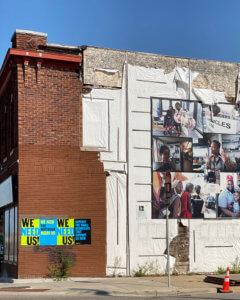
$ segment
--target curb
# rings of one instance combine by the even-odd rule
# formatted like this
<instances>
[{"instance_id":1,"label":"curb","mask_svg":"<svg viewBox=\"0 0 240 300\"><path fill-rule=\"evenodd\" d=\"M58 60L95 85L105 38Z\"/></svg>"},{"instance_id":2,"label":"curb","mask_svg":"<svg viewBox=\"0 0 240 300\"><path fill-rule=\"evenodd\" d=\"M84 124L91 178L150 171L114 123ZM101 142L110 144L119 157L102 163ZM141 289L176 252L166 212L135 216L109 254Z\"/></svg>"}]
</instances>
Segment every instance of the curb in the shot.
<instances>
[{"instance_id":1,"label":"curb","mask_svg":"<svg viewBox=\"0 0 240 300\"><path fill-rule=\"evenodd\" d=\"M101 277L95 277L97 278L89 277L70 277L65 279L59 280L59 281L52 278L26 278L22 279L8 278L0 278L0 283L16 283L14 284L23 283L41 283L60 282L75 282L90 281L88 282L99 280L106 280L109 278Z\"/></svg>"},{"instance_id":2,"label":"curb","mask_svg":"<svg viewBox=\"0 0 240 300\"><path fill-rule=\"evenodd\" d=\"M166 288L160 289L154 289L141 291L137 290L123 291L109 291L105 290L108 297L109 296L140 296L149 297L170 296L190 296L204 294L216 294L217 292L215 288L205 289L184 289L174 288L170 289ZM75 296L77 297L84 296L88 297L93 296L101 296L96 294L96 292L91 291L87 292L83 292L75 293L77 292L72 292L68 289L64 289L59 291L53 290L46 291L42 292L31 292L31 288L26 292L24 292L24 295L34 296L51 296L55 295L62 296ZM0 292L0 296L9 295L16 295L16 292L10 291ZM22 291L18 291L18 295L23 295Z\"/></svg>"},{"instance_id":3,"label":"curb","mask_svg":"<svg viewBox=\"0 0 240 300\"><path fill-rule=\"evenodd\" d=\"M216 288L200 289L180 289L175 287L170 289L166 288L149 290L140 291L138 290L126 292L119 292L115 291L109 292L109 296L135 296L133 295L140 296L158 297L161 296L190 296L204 294L217 294L217 292Z\"/></svg>"}]
</instances>

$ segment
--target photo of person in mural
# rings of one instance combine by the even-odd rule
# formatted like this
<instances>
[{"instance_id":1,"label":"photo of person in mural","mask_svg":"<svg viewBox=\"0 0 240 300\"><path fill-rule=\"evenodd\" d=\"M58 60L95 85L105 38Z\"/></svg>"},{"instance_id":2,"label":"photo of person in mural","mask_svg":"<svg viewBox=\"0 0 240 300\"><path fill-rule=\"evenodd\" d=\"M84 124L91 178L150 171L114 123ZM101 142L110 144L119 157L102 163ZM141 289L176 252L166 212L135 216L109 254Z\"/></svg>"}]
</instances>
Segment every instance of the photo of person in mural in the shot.
<instances>
[{"instance_id":1,"label":"photo of person in mural","mask_svg":"<svg viewBox=\"0 0 240 300\"><path fill-rule=\"evenodd\" d=\"M162 186L160 189L160 193L158 198L154 198L152 205L152 217L155 218L165 218L166 216L166 204L167 206L166 197L166 192L165 187Z\"/></svg>"},{"instance_id":2,"label":"photo of person in mural","mask_svg":"<svg viewBox=\"0 0 240 300\"><path fill-rule=\"evenodd\" d=\"M200 185L196 185L195 188L195 194L194 192L191 198L192 208L192 218L203 218L204 216L204 196L201 192L201 187Z\"/></svg>"},{"instance_id":3,"label":"photo of person in mural","mask_svg":"<svg viewBox=\"0 0 240 300\"><path fill-rule=\"evenodd\" d=\"M163 133L165 135L170 135L168 136L172 135L172 131L175 125L174 122L174 116L175 112L172 106L169 106L169 108L166 112L166 115L164 116Z\"/></svg>"},{"instance_id":4,"label":"photo of person in mural","mask_svg":"<svg viewBox=\"0 0 240 300\"><path fill-rule=\"evenodd\" d=\"M194 171L200 171L209 170L209 172L216 172L216 176L219 175L217 172L228 172L237 171L240 167L240 135L213 134L204 134L202 139L199 139L198 143L193 143L193 162L201 162L196 166L199 168L194 168Z\"/></svg>"},{"instance_id":5,"label":"photo of person in mural","mask_svg":"<svg viewBox=\"0 0 240 300\"><path fill-rule=\"evenodd\" d=\"M202 138L203 127L202 112L202 104L197 101L192 101L169 99L152 99L152 121L153 135L160 136L169 136L190 137L194 139Z\"/></svg>"},{"instance_id":6,"label":"photo of person in mural","mask_svg":"<svg viewBox=\"0 0 240 300\"><path fill-rule=\"evenodd\" d=\"M239 218L240 216L240 209L239 205L240 193L240 189L238 184L239 182L239 174L235 173L230 174L228 173L221 173L221 191L218 198L218 216L221 217L235 217Z\"/></svg>"},{"instance_id":7,"label":"photo of person in mural","mask_svg":"<svg viewBox=\"0 0 240 300\"><path fill-rule=\"evenodd\" d=\"M168 146L166 145L161 145L159 149L160 159L159 164L157 170L161 172L169 170L171 171L175 171L176 169L176 167L174 162L171 158L170 160L170 150Z\"/></svg>"},{"instance_id":8,"label":"photo of person in mural","mask_svg":"<svg viewBox=\"0 0 240 300\"><path fill-rule=\"evenodd\" d=\"M157 137L153 139L152 151L153 161L153 171L164 172L168 170L173 171L177 171L192 172L192 139L183 138L163 137Z\"/></svg>"},{"instance_id":9,"label":"photo of person in mural","mask_svg":"<svg viewBox=\"0 0 240 300\"><path fill-rule=\"evenodd\" d=\"M153 172L153 191L152 214L152 218L166 218L166 211L167 203L165 185L165 172L162 173L158 172ZM176 218L180 217L181 211L181 196L183 189L183 185L181 180L176 178L175 178L172 184L172 188L170 201L169 206L169 218Z\"/></svg>"},{"instance_id":10,"label":"photo of person in mural","mask_svg":"<svg viewBox=\"0 0 240 300\"><path fill-rule=\"evenodd\" d=\"M216 202L217 196L212 190L205 189L205 185L203 177L203 173L190 173L172 172L172 188L170 201L169 206L169 218L180 218L184 219L197 218L216 218ZM167 203L165 185L165 172L153 172L153 191L152 214L152 218L166 218L166 211ZM207 190L203 194L202 190Z\"/></svg>"},{"instance_id":11,"label":"photo of person in mural","mask_svg":"<svg viewBox=\"0 0 240 300\"><path fill-rule=\"evenodd\" d=\"M192 183L187 183L184 191L182 195L181 196L181 209L180 218L191 218L192 214L191 196L191 194L193 190L194 187Z\"/></svg>"},{"instance_id":12,"label":"photo of person in mural","mask_svg":"<svg viewBox=\"0 0 240 300\"><path fill-rule=\"evenodd\" d=\"M181 211L181 197L183 189L183 185L181 180L175 179L172 184L172 194L170 199L170 203L169 207L170 213L169 217L171 218L175 218L180 217Z\"/></svg>"},{"instance_id":13,"label":"photo of person in mural","mask_svg":"<svg viewBox=\"0 0 240 300\"><path fill-rule=\"evenodd\" d=\"M166 211L167 201L166 197L165 180L165 172L161 173L162 172L153 172L153 180L152 199L152 218L156 219L157 218L165 218L166 216Z\"/></svg>"},{"instance_id":14,"label":"photo of person in mural","mask_svg":"<svg viewBox=\"0 0 240 300\"><path fill-rule=\"evenodd\" d=\"M223 149L222 150L220 154L221 144L218 140L212 140L210 145L211 153L206 153L205 162L206 160L206 169L209 169L219 171L224 171L226 170L231 171L232 167L229 161L228 157L225 153Z\"/></svg>"},{"instance_id":15,"label":"photo of person in mural","mask_svg":"<svg viewBox=\"0 0 240 300\"><path fill-rule=\"evenodd\" d=\"M176 103L175 103L174 120L174 124L177 136L180 136L182 131L182 125L181 127L183 112L183 110L180 103L178 102ZM187 109L186 112L187 114Z\"/></svg>"},{"instance_id":16,"label":"photo of person in mural","mask_svg":"<svg viewBox=\"0 0 240 300\"><path fill-rule=\"evenodd\" d=\"M239 111L237 106L233 104L215 104L213 105L204 105L203 108L203 118L204 132L209 133L214 133L239 134L240 132L240 116Z\"/></svg>"},{"instance_id":17,"label":"photo of person in mural","mask_svg":"<svg viewBox=\"0 0 240 300\"><path fill-rule=\"evenodd\" d=\"M234 215L237 216L240 212L240 205L239 207L240 203L240 191L238 190L237 189L234 193L234 197L233 210Z\"/></svg>"}]
</instances>

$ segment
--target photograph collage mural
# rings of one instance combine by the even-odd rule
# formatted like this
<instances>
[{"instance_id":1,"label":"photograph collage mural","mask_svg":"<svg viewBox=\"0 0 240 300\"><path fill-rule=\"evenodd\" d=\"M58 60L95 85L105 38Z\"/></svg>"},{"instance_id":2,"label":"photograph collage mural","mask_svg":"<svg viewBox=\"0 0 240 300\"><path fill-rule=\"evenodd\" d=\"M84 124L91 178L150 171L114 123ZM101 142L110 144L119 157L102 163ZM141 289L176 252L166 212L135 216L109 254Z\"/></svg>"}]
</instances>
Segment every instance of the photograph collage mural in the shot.
<instances>
[{"instance_id":1,"label":"photograph collage mural","mask_svg":"<svg viewBox=\"0 0 240 300\"><path fill-rule=\"evenodd\" d=\"M166 207L167 203L165 185L166 172L171 171L172 188L169 206L169 218L221 218L225 217L240 218L240 105L226 104L205 105L198 101L190 101L178 99L152 98L152 218L157 219L166 218Z\"/></svg>"}]
</instances>

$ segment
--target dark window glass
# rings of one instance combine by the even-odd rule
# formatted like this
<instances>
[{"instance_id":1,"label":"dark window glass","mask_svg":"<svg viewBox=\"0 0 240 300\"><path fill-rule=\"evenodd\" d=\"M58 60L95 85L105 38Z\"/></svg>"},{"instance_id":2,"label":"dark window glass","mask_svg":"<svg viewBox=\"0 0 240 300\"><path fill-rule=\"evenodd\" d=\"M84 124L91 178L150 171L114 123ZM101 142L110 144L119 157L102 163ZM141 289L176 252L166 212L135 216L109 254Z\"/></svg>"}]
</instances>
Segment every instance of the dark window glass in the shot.
<instances>
[{"instance_id":1,"label":"dark window glass","mask_svg":"<svg viewBox=\"0 0 240 300\"><path fill-rule=\"evenodd\" d=\"M8 121L7 112L5 112L4 119L5 122L4 127L5 127L4 130L5 131L4 136L4 157L7 157L7 147L8 149L7 145L8 147L7 143L8 127Z\"/></svg>"},{"instance_id":2,"label":"dark window glass","mask_svg":"<svg viewBox=\"0 0 240 300\"><path fill-rule=\"evenodd\" d=\"M17 257L18 241L18 215L17 216L18 209L16 205L15 208L15 221L14 226L15 224L14 240L14 261L17 262Z\"/></svg>"},{"instance_id":3,"label":"dark window glass","mask_svg":"<svg viewBox=\"0 0 240 300\"><path fill-rule=\"evenodd\" d=\"M11 207L9 211L10 211L9 226L10 224L9 229L9 261L14 261L14 231L15 227L14 229L14 220L15 222L14 213L14 207Z\"/></svg>"},{"instance_id":4,"label":"dark window glass","mask_svg":"<svg viewBox=\"0 0 240 300\"><path fill-rule=\"evenodd\" d=\"M11 128L11 149L15 148L14 147L15 138L14 133L14 102L12 97L11 101L11 105L10 116L11 120L10 124Z\"/></svg>"},{"instance_id":5,"label":"dark window glass","mask_svg":"<svg viewBox=\"0 0 240 300\"><path fill-rule=\"evenodd\" d=\"M5 216L4 220L5 218L4 234L4 260L9 260L9 210L7 210L9 209L5 210Z\"/></svg>"}]
</instances>

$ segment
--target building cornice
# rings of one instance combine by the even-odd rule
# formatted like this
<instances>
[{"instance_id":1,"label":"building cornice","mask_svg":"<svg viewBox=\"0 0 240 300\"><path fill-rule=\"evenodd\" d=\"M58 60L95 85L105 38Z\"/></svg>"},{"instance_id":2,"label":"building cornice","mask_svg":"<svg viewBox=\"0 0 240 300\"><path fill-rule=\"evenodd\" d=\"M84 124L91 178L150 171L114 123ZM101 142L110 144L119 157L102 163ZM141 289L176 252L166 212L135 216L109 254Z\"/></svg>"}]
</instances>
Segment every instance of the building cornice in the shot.
<instances>
[{"instance_id":1,"label":"building cornice","mask_svg":"<svg viewBox=\"0 0 240 300\"><path fill-rule=\"evenodd\" d=\"M61 54L59 54L35 51L10 48L7 53L0 71L0 91L2 92L4 88L5 85L6 87L6 80L9 81L10 62L19 61L19 57L22 61L27 60L36 60L36 62L40 60L42 63L47 62L48 65L54 65L58 64L62 67L77 69L81 63L83 58L79 55Z\"/></svg>"}]
</instances>

